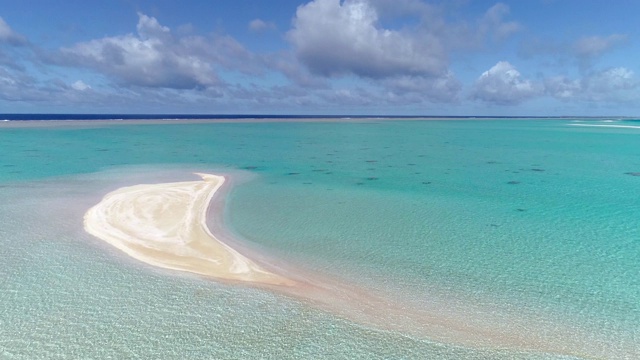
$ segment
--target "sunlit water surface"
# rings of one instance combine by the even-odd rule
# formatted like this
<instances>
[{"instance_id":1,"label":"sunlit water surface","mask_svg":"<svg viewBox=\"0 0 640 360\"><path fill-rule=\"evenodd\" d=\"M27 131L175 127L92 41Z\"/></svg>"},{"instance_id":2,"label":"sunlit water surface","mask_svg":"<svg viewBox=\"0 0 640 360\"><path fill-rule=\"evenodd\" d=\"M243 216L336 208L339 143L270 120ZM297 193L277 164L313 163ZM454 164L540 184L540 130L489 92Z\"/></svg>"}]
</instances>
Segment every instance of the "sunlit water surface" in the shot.
<instances>
[{"instance_id":1,"label":"sunlit water surface","mask_svg":"<svg viewBox=\"0 0 640 360\"><path fill-rule=\"evenodd\" d=\"M415 308L439 309L455 318L566 344L566 353L577 357L640 358L640 129L629 127L582 127L569 120L484 121L362 121L347 123L265 123L159 124L102 126L0 127L0 357L14 359L89 358L236 358L311 359L319 358L404 359L555 359L571 357L510 348L476 348L435 341L350 320L291 297L257 288L221 284L194 276L150 268L127 257L81 230L83 213L107 192L122 186L148 182L193 180L192 171L224 172L243 178L227 197L224 220L230 232L250 247L288 264L389 296L389 300ZM594 121L577 124L619 125Z\"/></svg>"}]
</instances>

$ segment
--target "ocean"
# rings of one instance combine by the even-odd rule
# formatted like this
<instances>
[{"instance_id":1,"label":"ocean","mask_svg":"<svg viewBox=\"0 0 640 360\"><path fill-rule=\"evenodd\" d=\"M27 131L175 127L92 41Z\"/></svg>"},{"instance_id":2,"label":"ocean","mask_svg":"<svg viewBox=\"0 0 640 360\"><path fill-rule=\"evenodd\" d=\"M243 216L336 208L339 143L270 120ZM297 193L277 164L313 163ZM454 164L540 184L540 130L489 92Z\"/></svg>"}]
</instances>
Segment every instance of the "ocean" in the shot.
<instances>
[{"instance_id":1,"label":"ocean","mask_svg":"<svg viewBox=\"0 0 640 360\"><path fill-rule=\"evenodd\" d=\"M0 121L0 357L12 359L90 358L333 359L632 359L640 357L640 129L632 119L436 119L320 118L231 117L230 121L201 121L202 117L157 116L149 117L112 115L81 116L65 122L48 121L61 116L39 116L36 121ZM407 323L385 325L385 308L364 319L349 314L350 310L318 306L312 301L249 285L225 283L141 264L82 230L83 213L117 187L145 183L194 180L193 171L225 174L236 180L225 201L222 222L241 246L274 262L375 294L397 308L406 308ZM461 336L437 336L437 328L470 333L468 342ZM124 120L113 122L92 121L111 118Z\"/></svg>"}]
</instances>

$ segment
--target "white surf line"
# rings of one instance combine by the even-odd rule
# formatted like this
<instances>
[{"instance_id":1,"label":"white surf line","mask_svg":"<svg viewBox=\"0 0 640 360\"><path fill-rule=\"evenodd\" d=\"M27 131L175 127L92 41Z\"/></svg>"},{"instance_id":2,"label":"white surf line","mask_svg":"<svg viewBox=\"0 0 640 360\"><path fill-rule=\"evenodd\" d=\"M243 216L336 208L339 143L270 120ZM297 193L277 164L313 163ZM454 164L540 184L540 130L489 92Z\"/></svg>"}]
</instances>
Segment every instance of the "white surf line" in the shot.
<instances>
[{"instance_id":1,"label":"white surf line","mask_svg":"<svg viewBox=\"0 0 640 360\"><path fill-rule=\"evenodd\" d=\"M206 226L206 213L213 196L226 180L223 176L207 174L198 174L203 180L196 181L138 185L121 188L106 195L102 201L87 211L84 217L84 227L87 232L103 240L136 259L158 267L189 272L225 280L250 282L274 285L294 285L294 281L273 273L265 269L215 237Z\"/></svg>"},{"instance_id":2,"label":"white surf line","mask_svg":"<svg viewBox=\"0 0 640 360\"><path fill-rule=\"evenodd\" d=\"M616 128L625 128L640 129L640 126L624 125L614 125L594 124L587 124L574 123L570 124L567 124L571 126L592 127L597 127Z\"/></svg>"}]
</instances>

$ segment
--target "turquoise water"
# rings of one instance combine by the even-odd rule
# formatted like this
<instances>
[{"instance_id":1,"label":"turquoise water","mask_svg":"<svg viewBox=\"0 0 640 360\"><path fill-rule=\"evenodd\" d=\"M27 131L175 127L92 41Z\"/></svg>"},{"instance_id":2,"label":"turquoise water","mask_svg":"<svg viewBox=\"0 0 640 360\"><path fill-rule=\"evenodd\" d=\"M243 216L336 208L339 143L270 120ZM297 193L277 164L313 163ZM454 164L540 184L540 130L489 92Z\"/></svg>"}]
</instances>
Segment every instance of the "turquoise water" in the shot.
<instances>
[{"instance_id":1,"label":"turquoise water","mask_svg":"<svg viewBox=\"0 0 640 360\"><path fill-rule=\"evenodd\" d=\"M629 173L640 172L640 128L580 127L570 120L485 120L481 121L378 121L343 123L229 123L0 128L0 277L0 356L10 358L267 358L530 359L564 358L559 355L487 347L482 349L435 342L426 338L355 322L295 299L250 287L224 285L192 276L156 270L130 260L82 231L82 214L105 193L120 186L164 179L168 181L190 179L189 171L237 172L254 174L229 195L224 216L228 228L251 246L298 267L383 293L392 301L413 307L434 309L479 326L523 334L543 343L556 342L578 358L635 358L640 356L640 177ZM593 120L586 124L611 125Z\"/></svg>"}]
</instances>

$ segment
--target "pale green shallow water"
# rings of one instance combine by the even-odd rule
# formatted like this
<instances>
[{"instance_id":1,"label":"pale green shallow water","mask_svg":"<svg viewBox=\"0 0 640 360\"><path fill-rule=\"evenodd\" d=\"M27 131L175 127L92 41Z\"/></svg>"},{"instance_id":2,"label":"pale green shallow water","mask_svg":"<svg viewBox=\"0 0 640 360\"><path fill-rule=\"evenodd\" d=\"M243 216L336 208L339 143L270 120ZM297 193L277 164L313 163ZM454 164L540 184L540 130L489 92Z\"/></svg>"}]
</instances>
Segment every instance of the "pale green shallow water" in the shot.
<instances>
[{"instance_id":1,"label":"pale green shallow water","mask_svg":"<svg viewBox=\"0 0 640 360\"><path fill-rule=\"evenodd\" d=\"M610 354L640 354L640 178L625 173L640 172L640 129L575 127L568 121L499 121L399 121L395 122L135 125L86 128L0 128L0 358L32 359L67 358L236 358L545 359L559 356L490 349L467 349L356 324L292 299L248 287L237 287L152 269L128 259L82 231L82 214L107 192L118 187L159 179L192 179L187 171L248 171L258 176L236 188L229 197L224 218L230 229L253 246L306 269L388 293L398 301L427 306L440 306L469 320L499 326L513 323L521 332L550 333L564 326L575 330L576 336Z\"/></svg>"}]
</instances>

